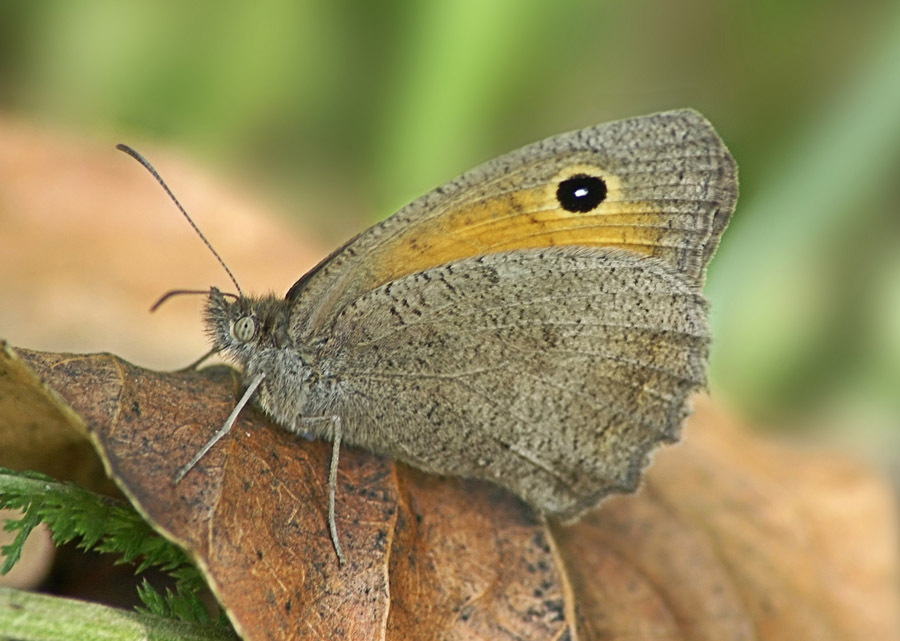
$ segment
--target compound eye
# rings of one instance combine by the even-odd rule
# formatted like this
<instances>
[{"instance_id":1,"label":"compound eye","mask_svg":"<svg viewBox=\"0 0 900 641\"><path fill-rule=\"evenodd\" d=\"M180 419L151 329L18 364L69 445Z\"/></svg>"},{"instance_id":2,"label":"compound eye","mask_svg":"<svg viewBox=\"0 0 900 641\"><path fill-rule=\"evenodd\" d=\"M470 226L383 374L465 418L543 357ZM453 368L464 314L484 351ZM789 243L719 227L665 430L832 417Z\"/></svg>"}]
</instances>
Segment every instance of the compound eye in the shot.
<instances>
[{"instance_id":1,"label":"compound eye","mask_svg":"<svg viewBox=\"0 0 900 641\"><path fill-rule=\"evenodd\" d=\"M250 316L243 316L235 322L233 330L234 337L239 341L245 343L249 341L254 337L256 329L255 320Z\"/></svg>"}]
</instances>

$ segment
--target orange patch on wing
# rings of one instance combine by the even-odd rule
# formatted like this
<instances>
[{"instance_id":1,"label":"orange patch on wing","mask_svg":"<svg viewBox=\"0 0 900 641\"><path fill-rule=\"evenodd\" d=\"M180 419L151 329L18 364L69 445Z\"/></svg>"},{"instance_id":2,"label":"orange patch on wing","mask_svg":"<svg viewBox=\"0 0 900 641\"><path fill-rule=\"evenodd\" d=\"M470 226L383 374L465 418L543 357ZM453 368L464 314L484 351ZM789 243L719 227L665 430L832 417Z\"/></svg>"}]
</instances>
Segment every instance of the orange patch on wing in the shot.
<instances>
[{"instance_id":1,"label":"orange patch on wing","mask_svg":"<svg viewBox=\"0 0 900 641\"><path fill-rule=\"evenodd\" d=\"M562 246L586 246L619 248L654 257L667 231L664 214L653 203L625 200L619 180L613 176L603 175L607 185L607 199L590 212L570 212L560 208L555 192L558 180L533 188L517 190L450 209L435 217L412 226L378 248L376 279L382 283L419 271L457 260L504 251ZM572 175L577 168L572 168L565 173Z\"/></svg>"}]
</instances>

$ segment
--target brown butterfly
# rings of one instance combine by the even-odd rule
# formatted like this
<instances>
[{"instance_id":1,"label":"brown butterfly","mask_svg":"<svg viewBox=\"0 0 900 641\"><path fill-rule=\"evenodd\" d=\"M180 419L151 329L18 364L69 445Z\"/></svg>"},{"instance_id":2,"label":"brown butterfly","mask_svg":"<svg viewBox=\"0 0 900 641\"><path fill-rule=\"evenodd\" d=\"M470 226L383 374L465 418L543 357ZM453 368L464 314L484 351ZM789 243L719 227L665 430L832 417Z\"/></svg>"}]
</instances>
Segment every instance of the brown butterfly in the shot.
<instances>
[{"instance_id":1,"label":"brown butterfly","mask_svg":"<svg viewBox=\"0 0 900 641\"><path fill-rule=\"evenodd\" d=\"M709 340L706 302L701 293L706 267L733 212L737 194L736 164L710 124L694 110L679 110L614 122L556 136L495 159L430 192L345 244L301 278L283 298L230 295L210 289L205 322L215 348L240 366L247 391L221 431L178 473L180 479L228 429L251 398L284 429L334 441L330 480L329 523L339 559L343 560L334 523L334 492L340 442L361 446L432 473L490 480L510 489L542 513L570 520L612 492L634 491L649 453L658 443L675 441L689 409L688 397L705 384Z\"/></svg>"}]
</instances>

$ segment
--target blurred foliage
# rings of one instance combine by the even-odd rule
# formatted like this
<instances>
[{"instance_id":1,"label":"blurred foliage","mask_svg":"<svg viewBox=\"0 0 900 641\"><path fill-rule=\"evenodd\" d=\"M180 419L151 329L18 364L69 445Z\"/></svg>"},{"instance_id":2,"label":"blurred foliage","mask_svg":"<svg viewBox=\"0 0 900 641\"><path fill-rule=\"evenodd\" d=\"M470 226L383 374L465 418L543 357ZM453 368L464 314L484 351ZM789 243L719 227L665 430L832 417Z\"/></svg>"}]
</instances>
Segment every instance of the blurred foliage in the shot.
<instances>
[{"instance_id":1,"label":"blurred foliage","mask_svg":"<svg viewBox=\"0 0 900 641\"><path fill-rule=\"evenodd\" d=\"M758 416L794 424L841 425L896 447L900 430L900 170L900 6L893 0L815 0L746 2L738 0L561 2L457 0L452 2L271 0L255 3L118 3L110 0L5 2L0 9L0 109L116 142L154 140L178 147L231 175L250 176L334 242L484 159L552 134L616 118L685 106L695 106L712 120L731 147L741 167L742 193L736 216L710 273L716 337L712 388Z\"/></svg>"}]
</instances>

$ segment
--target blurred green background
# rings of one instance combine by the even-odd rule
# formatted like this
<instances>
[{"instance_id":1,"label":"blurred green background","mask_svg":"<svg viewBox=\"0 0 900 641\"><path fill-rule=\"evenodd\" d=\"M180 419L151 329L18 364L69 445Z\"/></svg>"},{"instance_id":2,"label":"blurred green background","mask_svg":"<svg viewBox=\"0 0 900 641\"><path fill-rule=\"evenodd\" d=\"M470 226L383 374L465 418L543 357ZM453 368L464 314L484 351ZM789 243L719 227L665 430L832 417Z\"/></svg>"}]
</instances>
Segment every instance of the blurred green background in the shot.
<instances>
[{"instance_id":1,"label":"blurred green background","mask_svg":"<svg viewBox=\"0 0 900 641\"><path fill-rule=\"evenodd\" d=\"M712 120L739 161L742 191L736 215L711 269L708 292L714 306L713 393L762 423L795 429L814 428L882 456L896 471L900 465L900 103L900 3L890 0L740 1L736 0L552 2L514 0L404 1L123 2L46 0L42 2L6 1L0 7L0 110L13 116L118 142L159 141L229 175L246 176L280 203L303 202L308 227L335 244L416 196L483 160L546 136L608 120L683 106L694 106Z\"/></svg>"}]
</instances>

